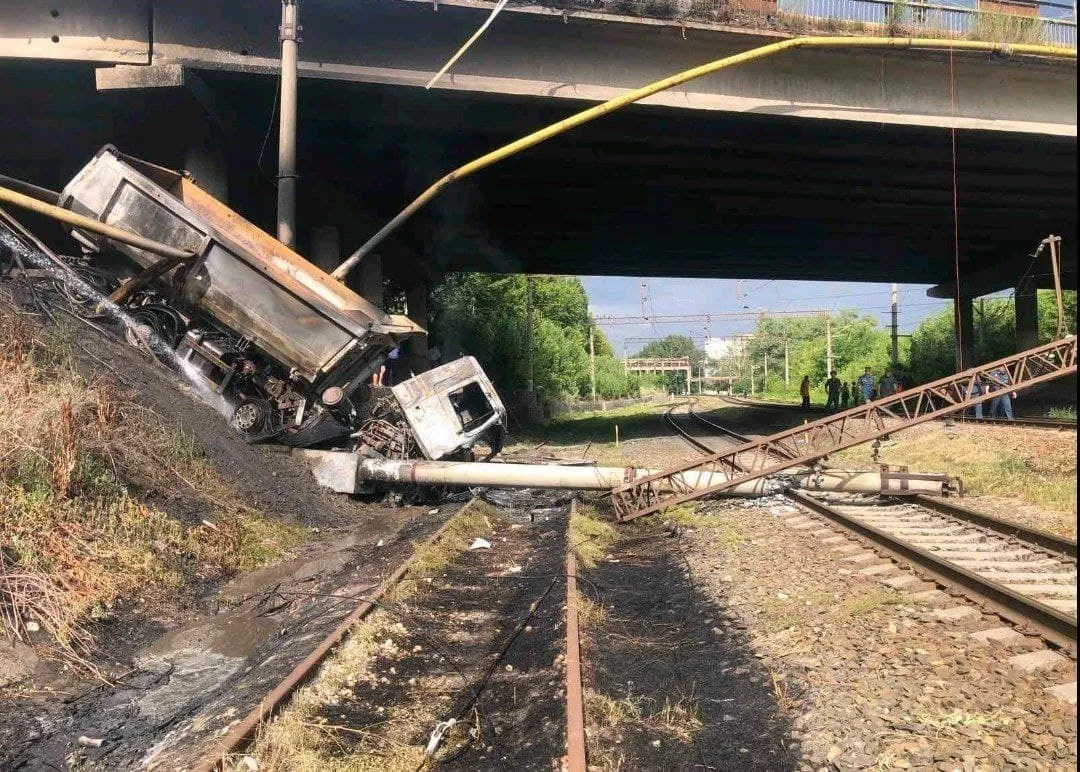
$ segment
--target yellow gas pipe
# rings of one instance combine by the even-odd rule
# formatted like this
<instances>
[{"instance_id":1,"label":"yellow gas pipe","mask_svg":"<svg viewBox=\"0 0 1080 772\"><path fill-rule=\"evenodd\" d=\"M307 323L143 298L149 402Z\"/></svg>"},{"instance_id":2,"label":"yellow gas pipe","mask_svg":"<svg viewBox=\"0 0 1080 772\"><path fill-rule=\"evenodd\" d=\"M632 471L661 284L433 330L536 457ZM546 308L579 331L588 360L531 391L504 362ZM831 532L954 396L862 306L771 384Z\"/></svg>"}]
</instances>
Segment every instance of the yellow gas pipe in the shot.
<instances>
[{"instance_id":1,"label":"yellow gas pipe","mask_svg":"<svg viewBox=\"0 0 1080 772\"><path fill-rule=\"evenodd\" d=\"M911 38L838 37L798 37L763 46L707 63L654 82L575 114L516 140L484 155L446 174L423 192L335 269L331 275L342 280L359 261L446 186L539 143L652 95L719 70L770 56L794 48L922 49L947 51L999 53L1003 55L1022 55L1076 59L1076 49L1030 44L1007 44L977 41Z\"/></svg>"}]
</instances>

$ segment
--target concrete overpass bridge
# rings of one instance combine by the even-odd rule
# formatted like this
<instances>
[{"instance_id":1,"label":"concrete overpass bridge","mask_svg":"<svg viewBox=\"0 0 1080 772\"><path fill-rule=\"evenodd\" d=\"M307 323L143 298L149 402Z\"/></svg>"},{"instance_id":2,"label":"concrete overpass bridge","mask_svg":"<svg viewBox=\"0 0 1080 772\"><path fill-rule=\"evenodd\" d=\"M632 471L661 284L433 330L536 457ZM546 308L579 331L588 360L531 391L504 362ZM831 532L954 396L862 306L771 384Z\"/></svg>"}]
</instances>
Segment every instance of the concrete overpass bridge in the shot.
<instances>
[{"instance_id":1,"label":"concrete overpass bridge","mask_svg":"<svg viewBox=\"0 0 1080 772\"><path fill-rule=\"evenodd\" d=\"M923 282L949 281L957 242L962 273L979 276L979 293L1014 285L1028 266L1034 245L1050 232L1063 235L1067 283L1075 287L1076 201L1076 64L1017 57L917 51L865 52L803 50L702 78L549 142L447 191L385 246L357 279L368 296L378 296L384 274L406 289L449 270ZM510 7L435 89L421 87L488 14L492 5L472 0L304 0L301 6L299 249L330 267L442 172L579 108L678 70L792 35L766 11L742 26L674 19L662 20L532 6ZM105 142L160 163L191 168L203 183L271 232L274 219L274 126L279 17L277 3L225 3L218 0L9 0L0 23L0 107L9 118L0 127L0 167L4 173L57 187Z\"/></svg>"}]
</instances>

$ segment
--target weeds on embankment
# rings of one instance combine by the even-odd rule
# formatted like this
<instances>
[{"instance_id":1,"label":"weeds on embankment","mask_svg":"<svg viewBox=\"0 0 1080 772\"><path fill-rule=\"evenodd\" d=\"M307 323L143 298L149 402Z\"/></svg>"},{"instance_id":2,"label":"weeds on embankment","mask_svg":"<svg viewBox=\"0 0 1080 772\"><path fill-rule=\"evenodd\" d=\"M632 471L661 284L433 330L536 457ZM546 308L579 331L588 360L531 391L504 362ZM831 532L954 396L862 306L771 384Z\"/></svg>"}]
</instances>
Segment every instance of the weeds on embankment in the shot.
<instances>
[{"instance_id":1,"label":"weeds on embankment","mask_svg":"<svg viewBox=\"0 0 1080 772\"><path fill-rule=\"evenodd\" d=\"M103 381L83 379L75 369L72 336L60 328L41 329L11 307L0 306L0 624L8 638L34 643L42 651L93 671L91 621L111 616L116 602L137 598L151 614L154 598L163 599L192 582L220 577L234 570L253 568L281 554L300 539L301 530L267 517L241 503L213 470L193 439ZM128 487L135 478L143 489L172 492L202 512L188 524L145 502Z\"/></svg>"}]
</instances>

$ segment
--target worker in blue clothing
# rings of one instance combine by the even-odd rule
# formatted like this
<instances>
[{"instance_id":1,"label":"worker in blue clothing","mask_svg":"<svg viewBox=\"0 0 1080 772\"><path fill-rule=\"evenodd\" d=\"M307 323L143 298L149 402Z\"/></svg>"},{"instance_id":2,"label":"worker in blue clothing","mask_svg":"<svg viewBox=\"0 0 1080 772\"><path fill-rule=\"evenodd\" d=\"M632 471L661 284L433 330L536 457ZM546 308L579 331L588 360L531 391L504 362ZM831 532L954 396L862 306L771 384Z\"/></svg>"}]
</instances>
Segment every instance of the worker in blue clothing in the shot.
<instances>
[{"instance_id":1,"label":"worker in blue clothing","mask_svg":"<svg viewBox=\"0 0 1080 772\"><path fill-rule=\"evenodd\" d=\"M976 376L971 387L969 395L972 399L980 396L984 393L983 386L980 382L980 378ZM983 402L978 402L973 409L974 417L977 419L983 419Z\"/></svg>"},{"instance_id":2,"label":"worker in blue clothing","mask_svg":"<svg viewBox=\"0 0 1080 772\"><path fill-rule=\"evenodd\" d=\"M859 377L857 384L859 391L861 402L865 403L873 400L875 385L875 380L871 367L866 367L863 375Z\"/></svg>"},{"instance_id":3,"label":"worker in blue clothing","mask_svg":"<svg viewBox=\"0 0 1080 772\"><path fill-rule=\"evenodd\" d=\"M989 390L997 395L990 402L990 414L992 418L1002 415L1009 420L1013 420L1012 398L1016 397L1016 392L1011 390L1012 380L1009 371L1004 367L998 367L989 373Z\"/></svg>"}]
</instances>

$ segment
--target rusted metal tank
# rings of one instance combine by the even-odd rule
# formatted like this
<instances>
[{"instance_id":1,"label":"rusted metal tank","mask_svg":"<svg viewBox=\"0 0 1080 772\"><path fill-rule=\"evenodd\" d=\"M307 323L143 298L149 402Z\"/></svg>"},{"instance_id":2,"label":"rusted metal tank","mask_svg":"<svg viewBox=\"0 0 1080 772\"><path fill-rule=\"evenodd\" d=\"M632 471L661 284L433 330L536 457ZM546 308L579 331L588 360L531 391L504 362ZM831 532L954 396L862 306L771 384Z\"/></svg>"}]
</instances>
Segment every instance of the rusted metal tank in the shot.
<instances>
[{"instance_id":1,"label":"rusted metal tank","mask_svg":"<svg viewBox=\"0 0 1080 772\"><path fill-rule=\"evenodd\" d=\"M324 384L342 385L357 377L382 351L388 351L409 336L425 332L405 316L387 314L222 204L180 173L125 156L107 145L63 189L60 202L64 207L107 223L121 226L152 239L192 251L199 257L180 277L182 299L254 344L320 392ZM159 255L110 241L110 247L122 251L146 268L163 259ZM96 249L102 246L104 238L81 230L80 239Z\"/></svg>"}]
</instances>

